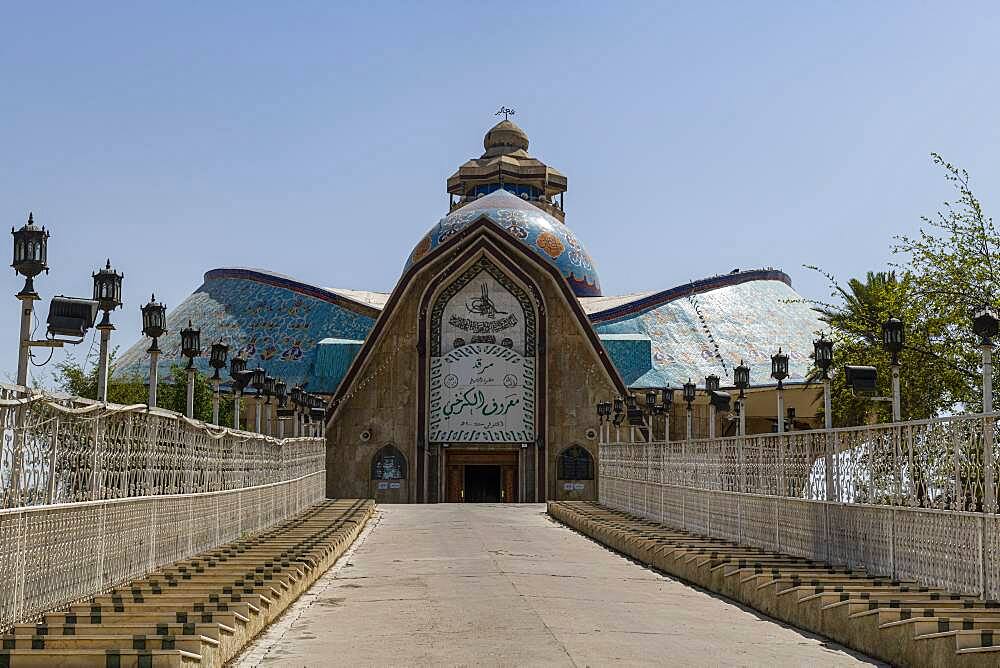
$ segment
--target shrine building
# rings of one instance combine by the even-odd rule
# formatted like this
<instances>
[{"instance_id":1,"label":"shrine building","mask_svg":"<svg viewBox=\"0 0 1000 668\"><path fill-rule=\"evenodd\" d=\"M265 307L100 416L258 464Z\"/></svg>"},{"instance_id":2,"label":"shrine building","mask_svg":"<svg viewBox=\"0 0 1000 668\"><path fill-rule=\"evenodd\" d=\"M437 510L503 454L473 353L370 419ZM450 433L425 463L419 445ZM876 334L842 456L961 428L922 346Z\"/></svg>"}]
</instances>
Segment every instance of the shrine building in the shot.
<instances>
[{"instance_id":1,"label":"shrine building","mask_svg":"<svg viewBox=\"0 0 1000 668\"><path fill-rule=\"evenodd\" d=\"M487 131L482 156L466 161L446 182L450 211L416 242L391 293L319 287L258 269L226 268L207 271L203 285L167 315L170 334L159 340L165 368L179 352L179 330L190 320L202 327L202 342L225 341L250 364L329 399L326 415L328 497L374 497L380 502L533 502L551 499L596 499L599 484L597 403L635 392L670 387L677 390L670 439L685 438L680 386L690 379L702 388L707 375L719 376L723 390L733 387L733 369L741 360L750 366L752 384L746 409L748 433L775 431L778 419L769 357L781 347L789 356L785 419L791 429L816 427L819 387L806 383L813 340L823 326L814 311L797 296L787 275L776 269L739 270L679 285L621 296L604 296L595 261L567 220L563 202L568 177L530 155L528 135L508 119ZM148 373L147 339L133 345L120 359L119 372ZM708 436L708 400L701 391L693 406L695 438ZM735 434L733 414L718 413L714 430L719 436ZM662 426L654 426L655 438L663 438ZM203 357L198 368L209 372Z\"/></svg>"}]
</instances>

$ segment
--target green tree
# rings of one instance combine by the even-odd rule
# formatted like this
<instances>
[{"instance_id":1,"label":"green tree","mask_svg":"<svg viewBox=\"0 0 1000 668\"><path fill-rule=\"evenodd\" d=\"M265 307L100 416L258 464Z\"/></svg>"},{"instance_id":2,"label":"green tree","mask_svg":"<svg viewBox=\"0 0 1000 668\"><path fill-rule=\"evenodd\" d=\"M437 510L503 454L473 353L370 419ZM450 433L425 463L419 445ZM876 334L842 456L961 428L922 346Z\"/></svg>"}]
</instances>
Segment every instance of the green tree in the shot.
<instances>
[{"instance_id":1,"label":"green tree","mask_svg":"<svg viewBox=\"0 0 1000 668\"><path fill-rule=\"evenodd\" d=\"M65 360L57 364L52 378L60 389L71 395L96 400L98 368L95 358L89 357L85 367L72 356L68 356ZM138 373L132 372L122 375L116 374L114 360L117 349L110 354L109 369L108 402L128 405L133 404L145 404L148 400L148 385ZM157 403L159 407L185 414L186 410L187 373L183 366L172 365L167 379L160 381L157 386ZM209 378L199 372L195 377L195 403L194 418L211 422L213 388ZM228 426L233 422L233 400L224 396L220 402L220 424Z\"/></svg>"},{"instance_id":2,"label":"green tree","mask_svg":"<svg viewBox=\"0 0 1000 668\"><path fill-rule=\"evenodd\" d=\"M899 277L893 272L868 272L864 279L850 279L844 287L826 273L832 288L833 303L812 302L823 320L830 326L838 366L845 364L873 366L878 370L879 384L878 393L883 396L891 396L891 376L890 359L882 345L881 325L892 315L906 322L906 344L900 356L901 376L901 411L904 419L925 419L950 410L965 394L969 379L969 370L955 364L951 357L948 338L950 330L947 321L928 312L921 300L915 298L914 277L906 272ZM891 404L854 396L839 378L833 384L834 426L850 426L873 422L891 422ZM818 369L812 376L818 378Z\"/></svg>"},{"instance_id":3,"label":"green tree","mask_svg":"<svg viewBox=\"0 0 1000 668\"><path fill-rule=\"evenodd\" d=\"M979 340L972 334L970 319L973 312L984 305L996 307L1000 293L1000 239L991 217L985 214L981 203L972 191L970 175L935 153L932 157L934 163L944 170L945 177L957 194L957 200L944 202L943 208L933 216L922 217L923 222L916 236L899 235L891 250L900 258L896 266L912 275L912 298L920 304L925 317L940 324L942 337L947 343L946 350L939 351L949 362L966 373L966 385L956 392L955 400L972 410L982 410Z\"/></svg>"}]
</instances>

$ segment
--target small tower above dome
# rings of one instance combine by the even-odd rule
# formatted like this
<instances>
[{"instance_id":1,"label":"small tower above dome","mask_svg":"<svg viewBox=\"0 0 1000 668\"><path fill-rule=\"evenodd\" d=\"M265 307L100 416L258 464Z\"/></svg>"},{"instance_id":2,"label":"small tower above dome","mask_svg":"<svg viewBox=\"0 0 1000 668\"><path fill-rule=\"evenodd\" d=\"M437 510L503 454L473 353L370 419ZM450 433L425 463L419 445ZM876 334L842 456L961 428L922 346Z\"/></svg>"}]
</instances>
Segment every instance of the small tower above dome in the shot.
<instances>
[{"instance_id":1,"label":"small tower above dome","mask_svg":"<svg viewBox=\"0 0 1000 668\"><path fill-rule=\"evenodd\" d=\"M529 138L521 128L511 121L504 119L491 128L484 137L484 152L481 157L471 159L461 166L447 181L447 190L449 194L449 213L497 190L506 190L551 215L561 222L565 222L563 203L563 194L567 189L567 177L528 154Z\"/></svg>"}]
</instances>

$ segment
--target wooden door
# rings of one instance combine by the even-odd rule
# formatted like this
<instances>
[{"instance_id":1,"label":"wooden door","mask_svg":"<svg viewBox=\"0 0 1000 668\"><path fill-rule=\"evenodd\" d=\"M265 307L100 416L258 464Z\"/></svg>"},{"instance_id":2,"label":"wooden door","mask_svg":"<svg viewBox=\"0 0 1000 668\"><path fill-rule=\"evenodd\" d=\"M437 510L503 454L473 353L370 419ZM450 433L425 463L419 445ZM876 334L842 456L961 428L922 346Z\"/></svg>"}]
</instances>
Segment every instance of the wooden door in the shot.
<instances>
[{"instance_id":1,"label":"wooden door","mask_svg":"<svg viewBox=\"0 0 1000 668\"><path fill-rule=\"evenodd\" d=\"M463 502L464 470L462 465L449 465L447 468L447 477L446 502L453 503Z\"/></svg>"},{"instance_id":2,"label":"wooden door","mask_svg":"<svg viewBox=\"0 0 1000 668\"><path fill-rule=\"evenodd\" d=\"M515 466L502 466L502 490L503 496L502 501L508 503L515 503L518 501L517 494L517 470Z\"/></svg>"}]
</instances>

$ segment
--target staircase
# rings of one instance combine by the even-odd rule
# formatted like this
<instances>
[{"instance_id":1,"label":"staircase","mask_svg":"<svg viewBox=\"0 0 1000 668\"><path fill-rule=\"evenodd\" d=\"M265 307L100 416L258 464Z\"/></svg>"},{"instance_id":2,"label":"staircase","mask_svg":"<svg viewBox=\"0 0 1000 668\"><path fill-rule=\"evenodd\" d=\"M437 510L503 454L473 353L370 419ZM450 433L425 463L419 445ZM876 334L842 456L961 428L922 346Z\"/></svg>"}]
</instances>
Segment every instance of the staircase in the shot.
<instances>
[{"instance_id":1,"label":"staircase","mask_svg":"<svg viewBox=\"0 0 1000 668\"><path fill-rule=\"evenodd\" d=\"M168 566L135 581L61 611L48 613L35 624L19 624L1 637L0 668L28 668L56 666L115 668L172 668L182 666L223 666L335 562L360 532L375 508L372 500L327 500L311 507L287 521L255 535L216 548Z\"/></svg>"},{"instance_id":2,"label":"staircase","mask_svg":"<svg viewBox=\"0 0 1000 668\"><path fill-rule=\"evenodd\" d=\"M556 519L603 544L656 569L724 595L792 625L830 638L848 647L899 666L947 666L974 667L1000 665L1000 603L926 587L854 569L757 549L676 529L589 502L549 502L548 513Z\"/></svg>"}]
</instances>

